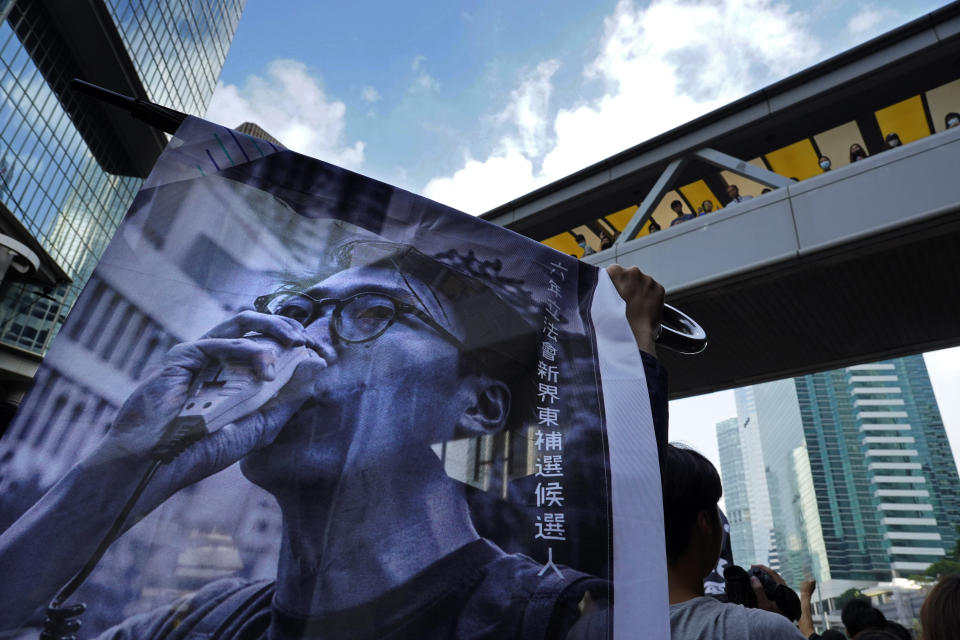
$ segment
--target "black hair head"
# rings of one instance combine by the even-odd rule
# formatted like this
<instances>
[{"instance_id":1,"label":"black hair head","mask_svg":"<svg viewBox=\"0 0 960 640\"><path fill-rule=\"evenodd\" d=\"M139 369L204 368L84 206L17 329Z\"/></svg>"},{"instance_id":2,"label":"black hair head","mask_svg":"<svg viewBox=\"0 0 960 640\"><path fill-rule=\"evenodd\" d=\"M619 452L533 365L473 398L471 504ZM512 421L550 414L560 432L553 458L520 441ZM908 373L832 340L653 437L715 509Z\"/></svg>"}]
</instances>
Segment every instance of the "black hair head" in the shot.
<instances>
[{"instance_id":1,"label":"black hair head","mask_svg":"<svg viewBox=\"0 0 960 640\"><path fill-rule=\"evenodd\" d=\"M867 599L855 598L845 604L841 613L841 620L849 636L852 637L867 629L883 629L887 619L881 611L873 607Z\"/></svg>"},{"instance_id":2,"label":"black hair head","mask_svg":"<svg viewBox=\"0 0 960 640\"><path fill-rule=\"evenodd\" d=\"M897 640L912 640L912 637L910 633L903 625L891 620L887 620L883 628L884 631L891 635L896 637Z\"/></svg>"},{"instance_id":3,"label":"black hair head","mask_svg":"<svg viewBox=\"0 0 960 640\"><path fill-rule=\"evenodd\" d=\"M718 472L711 462L694 450L668 444L662 470L662 482L667 563L674 565L689 547L692 532L700 512L706 510L718 520L717 505L722 493L722 486Z\"/></svg>"},{"instance_id":4,"label":"black hair head","mask_svg":"<svg viewBox=\"0 0 960 640\"><path fill-rule=\"evenodd\" d=\"M887 631L880 629L868 629L856 635L856 640L898 640L897 636Z\"/></svg>"}]
</instances>

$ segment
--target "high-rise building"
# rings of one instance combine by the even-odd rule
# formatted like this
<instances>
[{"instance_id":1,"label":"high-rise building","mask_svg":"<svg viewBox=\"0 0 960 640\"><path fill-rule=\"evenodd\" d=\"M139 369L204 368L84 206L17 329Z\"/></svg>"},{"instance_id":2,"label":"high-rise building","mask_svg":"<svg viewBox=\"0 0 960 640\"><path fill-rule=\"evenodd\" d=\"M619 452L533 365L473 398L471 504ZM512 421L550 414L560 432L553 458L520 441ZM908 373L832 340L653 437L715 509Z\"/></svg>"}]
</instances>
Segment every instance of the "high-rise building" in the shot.
<instances>
[{"instance_id":1,"label":"high-rise building","mask_svg":"<svg viewBox=\"0 0 960 640\"><path fill-rule=\"evenodd\" d=\"M752 557L743 561L753 563L770 564L771 536L773 520L769 496L758 422L752 388L746 387L735 390L735 399L740 427L739 431L747 489L754 546Z\"/></svg>"},{"instance_id":2,"label":"high-rise building","mask_svg":"<svg viewBox=\"0 0 960 640\"><path fill-rule=\"evenodd\" d=\"M752 386L774 526L774 542L783 575L792 585L813 574L825 588L824 597L833 597L851 586L861 586L919 573L947 552L957 542L954 524L960 520L960 481L922 356L917 355Z\"/></svg>"},{"instance_id":3,"label":"high-rise building","mask_svg":"<svg viewBox=\"0 0 960 640\"><path fill-rule=\"evenodd\" d=\"M741 565L748 564L755 558L754 540L748 494L748 484L744 469L743 451L739 432L740 428L737 418L729 418L716 424L716 428L722 486L724 490L724 505L729 524L729 531L734 562Z\"/></svg>"},{"instance_id":4,"label":"high-rise building","mask_svg":"<svg viewBox=\"0 0 960 640\"><path fill-rule=\"evenodd\" d=\"M185 112L202 115L214 89L246 0L218 0L200 3L176 0L141 3L128 0L13 0L0 4L0 203L0 235L28 249L37 259L37 266L24 273L10 269L0 284L0 380L1 430L90 273L166 141L166 136L114 108L76 94L68 84L76 76L130 96L145 98Z\"/></svg>"},{"instance_id":5,"label":"high-rise building","mask_svg":"<svg viewBox=\"0 0 960 640\"><path fill-rule=\"evenodd\" d=\"M769 565L771 561L773 521L765 474L765 469L752 386L736 390L735 395L738 417L722 421L716 425L724 498L731 530L732 549L735 563L746 566L757 563Z\"/></svg>"}]
</instances>

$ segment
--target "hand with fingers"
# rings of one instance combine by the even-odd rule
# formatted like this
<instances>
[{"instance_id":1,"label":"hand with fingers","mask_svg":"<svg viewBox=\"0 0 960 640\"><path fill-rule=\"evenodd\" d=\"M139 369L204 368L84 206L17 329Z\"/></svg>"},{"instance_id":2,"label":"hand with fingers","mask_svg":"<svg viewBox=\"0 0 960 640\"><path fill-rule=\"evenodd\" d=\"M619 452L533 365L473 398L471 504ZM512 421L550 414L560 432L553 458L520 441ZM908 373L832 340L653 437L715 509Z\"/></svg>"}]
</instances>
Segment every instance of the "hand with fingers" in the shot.
<instances>
[{"instance_id":1,"label":"hand with fingers","mask_svg":"<svg viewBox=\"0 0 960 640\"><path fill-rule=\"evenodd\" d=\"M168 494L226 467L252 451L269 444L294 412L315 393L313 377L337 358L333 348L312 338L301 324L289 318L252 311L243 311L216 326L197 340L176 345L165 356L159 368L142 383L123 404L96 455L101 458L149 459L166 446L164 439L170 436L169 426L182 417L187 400L198 392L197 380L204 375L218 380L221 392L210 397L223 396L224 383L237 393L225 415L234 419L225 424L209 425L202 438L186 447L180 455L168 456L170 464L158 474L168 476ZM234 378L225 380L224 371L230 371Z\"/></svg>"},{"instance_id":2,"label":"hand with fingers","mask_svg":"<svg viewBox=\"0 0 960 640\"><path fill-rule=\"evenodd\" d=\"M780 614L793 621L798 619L801 615L800 602L795 592L791 590L779 573L764 565L755 564L750 567L750 585L756 597L758 608Z\"/></svg>"},{"instance_id":3,"label":"hand with fingers","mask_svg":"<svg viewBox=\"0 0 960 640\"><path fill-rule=\"evenodd\" d=\"M625 268L618 265L609 265L607 272L620 295L626 303L626 315L632 331L640 349L652 355L656 355L655 341L657 337L663 312L665 292L664 287L636 267Z\"/></svg>"}]
</instances>

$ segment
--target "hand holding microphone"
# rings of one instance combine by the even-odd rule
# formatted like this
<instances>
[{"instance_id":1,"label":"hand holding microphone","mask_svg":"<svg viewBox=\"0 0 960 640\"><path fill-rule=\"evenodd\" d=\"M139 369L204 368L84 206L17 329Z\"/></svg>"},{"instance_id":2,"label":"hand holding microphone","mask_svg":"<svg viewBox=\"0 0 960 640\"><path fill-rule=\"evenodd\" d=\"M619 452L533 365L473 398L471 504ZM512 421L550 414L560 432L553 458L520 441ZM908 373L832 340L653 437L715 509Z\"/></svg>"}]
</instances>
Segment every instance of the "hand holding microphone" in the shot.
<instances>
[{"instance_id":1,"label":"hand holding microphone","mask_svg":"<svg viewBox=\"0 0 960 640\"><path fill-rule=\"evenodd\" d=\"M251 451L269 444L303 403L315 395L315 374L337 359L331 345L318 343L296 322L287 318L246 310L214 327L198 340L178 344L167 353L161 365L123 404L102 446L101 456L157 460L167 463L157 474L169 477L167 495L234 463Z\"/></svg>"}]
</instances>

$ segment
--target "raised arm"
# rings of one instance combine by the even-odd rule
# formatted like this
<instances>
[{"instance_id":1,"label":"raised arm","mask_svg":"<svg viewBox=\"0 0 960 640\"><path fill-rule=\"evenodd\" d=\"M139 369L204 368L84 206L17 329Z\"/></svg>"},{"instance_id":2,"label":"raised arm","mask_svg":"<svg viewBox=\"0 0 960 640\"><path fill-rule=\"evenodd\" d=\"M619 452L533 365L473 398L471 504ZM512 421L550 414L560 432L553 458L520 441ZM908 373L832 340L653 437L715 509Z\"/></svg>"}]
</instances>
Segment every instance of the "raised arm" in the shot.
<instances>
[{"instance_id":1,"label":"raised arm","mask_svg":"<svg viewBox=\"0 0 960 640\"><path fill-rule=\"evenodd\" d=\"M606 269L612 281L626 304L626 316L641 352L658 449L662 465L668 441L668 383L666 370L657 359L655 338L660 324L664 302L664 288L651 277L643 273L637 267L625 268L618 265L611 265Z\"/></svg>"},{"instance_id":2,"label":"raised arm","mask_svg":"<svg viewBox=\"0 0 960 640\"><path fill-rule=\"evenodd\" d=\"M812 605L811 600L816 587L816 579L807 579L801 583L799 592L801 607L801 614L797 624L802 634L808 638L815 633L812 612Z\"/></svg>"},{"instance_id":3,"label":"raised arm","mask_svg":"<svg viewBox=\"0 0 960 640\"><path fill-rule=\"evenodd\" d=\"M625 268L618 265L610 265L607 269L609 276L626 304L626 315L639 349L649 355L656 356L656 348L655 341L660 323L663 309L665 292L663 287L651 277L643 273L636 267Z\"/></svg>"}]
</instances>

